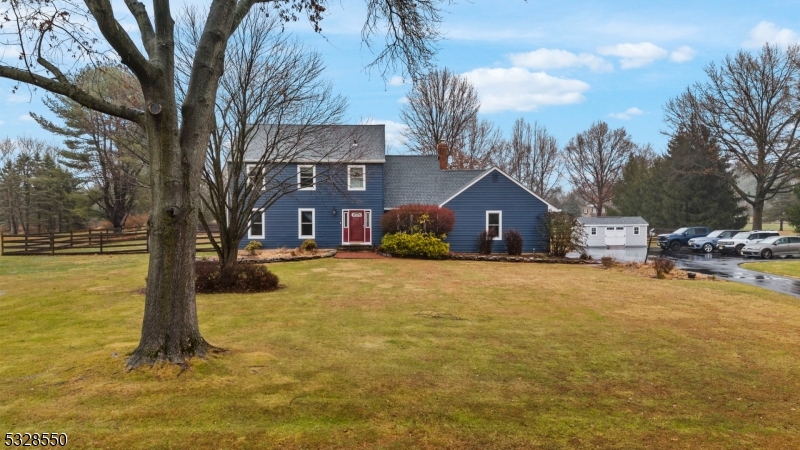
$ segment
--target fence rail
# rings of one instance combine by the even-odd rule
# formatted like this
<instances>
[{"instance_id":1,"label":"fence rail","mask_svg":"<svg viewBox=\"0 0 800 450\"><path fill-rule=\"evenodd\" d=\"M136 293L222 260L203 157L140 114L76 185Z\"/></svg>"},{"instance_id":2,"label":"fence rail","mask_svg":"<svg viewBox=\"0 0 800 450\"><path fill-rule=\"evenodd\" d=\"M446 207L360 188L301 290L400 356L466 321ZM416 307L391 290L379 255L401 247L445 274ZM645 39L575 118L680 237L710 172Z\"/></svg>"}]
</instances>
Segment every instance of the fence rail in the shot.
<instances>
[{"instance_id":1,"label":"fence rail","mask_svg":"<svg viewBox=\"0 0 800 450\"><path fill-rule=\"evenodd\" d=\"M118 230L91 230L72 232L11 235L0 233L0 255L49 255L86 254L108 254L149 253L149 231L145 229L138 229ZM205 232L198 232L196 243L196 252L213 252L214 250L209 238Z\"/></svg>"}]
</instances>

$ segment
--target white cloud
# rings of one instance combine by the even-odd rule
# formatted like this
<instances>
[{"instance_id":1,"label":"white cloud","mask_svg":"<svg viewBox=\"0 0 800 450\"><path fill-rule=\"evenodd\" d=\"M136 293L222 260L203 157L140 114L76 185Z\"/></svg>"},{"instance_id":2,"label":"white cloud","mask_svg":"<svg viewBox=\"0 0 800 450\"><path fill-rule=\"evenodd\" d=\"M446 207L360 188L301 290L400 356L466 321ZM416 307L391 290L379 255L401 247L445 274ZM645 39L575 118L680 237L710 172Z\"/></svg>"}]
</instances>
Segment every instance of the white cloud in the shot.
<instances>
[{"instance_id":1,"label":"white cloud","mask_svg":"<svg viewBox=\"0 0 800 450\"><path fill-rule=\"evenodd\" d=\"M395 75L390 78L387 83L391 86L401 86L406 84L405 80L402 76Z\"/></svg>"},{"instance_id":2,"label":"white cloud","mask_svg":"<svg viewBox=\"0 0 800 450\"><path fill-rule=\"evenodd\" d=\"M31 121L35 120L29 115L31 114L26 114L19 116L19 118L18 119L22 121Z\"/></svg>"},{"instance_id":3,"label":"white cloud","mask_svg":"<svg viewBox=\"0 0 800 450\"><path fill-rule=\"evenodd\" d=\"M7 102L10 103L29 103L32 101L32 97L30 94L28 95L21 94L17 93L13 94L12 94L7 97Z\"/></svg>"},{"instance_id":4,"label":"white cloud","mask_svg":"<svg viewBox=\"0 0 800 450\"><path fill-rule=\"evenodd\" d=\"M404 96L398 99L398 103L403 104L408 104L409 102L408 98Z\"/></svg>"},{"instance_id":5,"label":"white cloud","mask_svg":"<svg viewBox=\"0 0 800 450\"><path fill-rule=\"evenodd\" d=\"M625 43L612 46L607 46L598 48L598 53L610 56L616 56L621 58L620 64L622 69L640 68L657 60L666 58L669 54L668 51L649 42L643 42L637 44Z\"/></svg>"},{"instance_id":6,"label":"white cloud","mask_svg":"<svg viewBox=\"0 0 800 450\"><path fill-rule=\"evenodd\" d=\"M791 29L786 28L780 29L772 22L762 21L749 32L749 39L742 43L742 46L748 48L761 48L765 43L776 44L783 47L800 42L800 35Z\"/></svg>"},{"instance_id":7,"label":"white cloud","mask_svg":"<svg viewBox=\"0 0 800 450\"><path fill-rule=\"evenodd\" d=\"M385 137L387 149L389 148L394 149L405 146L405 140L402 136L403 132L408 129L408 125L390 120L378 119L370 117L361 121L362 124L381 124L385 125Z\"/></svg>"},{"instance_id":8,"label":"white cloud","mask_svg":"<svg viewBox=\"0 0 800 450\"><path fill-rule=\"evenodd\" d=\"M564 50L541 48L530 52L510 54L509 58L514 66L540 70L585 66L595 72L606 72L613 71L613 65L602 58L592 54L586 53L575 54Z\"/></svg>"},{"instance_id":9,"label":"white cloud","mask_svg":"<svg viewBox=\"0 0 800 450\"><path fill-rule=\"evenodd\" d=\"M502 111L534 111L543 106L571 104L583 102L585 98L583 93L591 87L586 83L579 80L554 77L542 72L532 72L523 68L516 67L512 68L479 68L463 74L472 82L479 94L481 101L481 112L490 113Z\"/></svg>"},{"instance_id":10,"label":"white cloud","mask_svg":"<svg viewBox=\"0 0 800 450\"><path fill-rule=\"evenodd\" d=\"M670 58L673 62L683 63L689 61L694 58L696 54L695 50L688 46L682 46L675 50L671 53Z\"/></svg>"},{"instance_id":11,"label":"white cloud","mask_svg":"<svg viewBox=\"0 0 800 450\"><path fill-rule=\"evenodd\" d=\"M626 111L618 113L610 113L609 115L610 117L622 120L628 120L635 116L639 116L645 113L637 107L630 107Z\"/></svg>"}]
</instances>

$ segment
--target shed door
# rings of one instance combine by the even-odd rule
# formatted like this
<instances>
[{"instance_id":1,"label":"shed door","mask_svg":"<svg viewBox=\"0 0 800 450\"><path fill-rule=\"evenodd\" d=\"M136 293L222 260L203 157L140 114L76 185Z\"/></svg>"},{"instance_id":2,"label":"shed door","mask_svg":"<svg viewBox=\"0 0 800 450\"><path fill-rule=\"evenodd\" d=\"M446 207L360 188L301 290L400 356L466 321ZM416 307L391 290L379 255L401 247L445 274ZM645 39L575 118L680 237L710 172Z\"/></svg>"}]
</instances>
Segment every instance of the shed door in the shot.
<instances>
[{"instance_id":1,"label":"shed door","mask_svg":"<svg viewBox=\"0 0 800 450\"><path fill-rule=\"evenodd\" d=\"M621 227L606 227L605 238L605 245L610 246L621 246L626 244L626 232L625 227L619 226Z\"/></svg>"},{"instance_id":2,"label":"shed door","mask_svg":"<svg viewBox=\"0 0 800 450\"><path fill-rule=\"evenodd\" d=\"M364 210L351 210L349 213L349 241L352 243L361 243L365 242L364 217Z\"/></svg>"}]
</instances>

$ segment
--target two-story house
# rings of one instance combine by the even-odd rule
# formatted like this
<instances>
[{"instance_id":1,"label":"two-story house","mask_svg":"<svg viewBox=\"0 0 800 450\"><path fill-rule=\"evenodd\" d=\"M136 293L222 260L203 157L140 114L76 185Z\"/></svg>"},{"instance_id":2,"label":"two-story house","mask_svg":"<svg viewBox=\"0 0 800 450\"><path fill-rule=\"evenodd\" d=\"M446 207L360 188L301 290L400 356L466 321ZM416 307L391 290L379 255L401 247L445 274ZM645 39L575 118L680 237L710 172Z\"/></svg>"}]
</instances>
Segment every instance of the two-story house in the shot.
<instances>
[{"instance_id":1,"label":"two-story house","mask_svg":"<svg viewBox=\"0 0 800 450\"><path fill-rule=\"evenodd\" d=\"M523 236L525 252L546 251L547 238L543 223L544 213L554 208L508 175L496 168L481 170L447 170L447 146L441 143L437 149L438 155L385 155L385 133L383 125L332 125L323 127L325 139L310 139L305 150L296 152L290 162L283 167L285 178L296 182L296 190L282 197L266 210L262 204L256 206L248 235L241 246L253 240L260 241L265 248L296 247L306 239L314 239L320 248L335 248L341 246L378 246L382 237L380 219L385 211L410 203L434 204L453 210L456 218L454 229L446 239L453 252L476 252L480 231L492 229L497 236L494 251L505 252L502 236L508 229L516 229ZM248 150L248 159L256 160L263 145L255 138Z\"/></svg>"}]
</instances>

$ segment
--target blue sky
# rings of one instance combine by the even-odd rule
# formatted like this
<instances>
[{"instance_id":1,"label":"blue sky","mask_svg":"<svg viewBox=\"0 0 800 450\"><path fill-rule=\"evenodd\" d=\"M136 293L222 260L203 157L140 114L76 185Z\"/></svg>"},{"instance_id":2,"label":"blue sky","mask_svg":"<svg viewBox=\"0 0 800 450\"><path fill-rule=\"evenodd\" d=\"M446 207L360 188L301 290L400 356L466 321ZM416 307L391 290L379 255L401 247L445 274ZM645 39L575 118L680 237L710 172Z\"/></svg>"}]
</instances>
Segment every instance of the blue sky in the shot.
<instances>
[{"instance_id":1,"label":"blue sky","mask_svg":"<svg viewBox=\"0 0 800 450\"><path fill-rule=\"evenodd\" d=\"M765 41L786 45L800 41L800 2L783 1L676 1L664 2L620 1L585 1L463 0L446 8L441 28L446 39L440 43L436 64L466 76L475 84L482 101L481 117L495 122L507 134L517 117L546 126L562 145L600 119L615 127L625 126L637 143L651 143L659 153L666 147L662 106L692 83L704 80L703 67L741 49L756 51ZM392 72L385 81L377 71L367 72L363 69L373 56L360 42L363 19L363 0L332 1L320 35L312 32L306 24L293 24L289 27L302 41L323 54L334 88L349 98L349 122L387 123L387 139L396 154L405 150L399 139L399 111L410 87ZM29 111L47 114L37 93L24 88L12 95L12 83L0 79L0 128L3 137L35 136L58 142L41 130L28 116Z\"/></svg>"}]
</instances>

